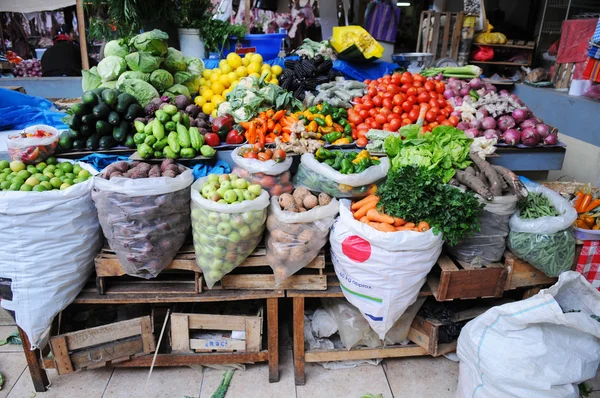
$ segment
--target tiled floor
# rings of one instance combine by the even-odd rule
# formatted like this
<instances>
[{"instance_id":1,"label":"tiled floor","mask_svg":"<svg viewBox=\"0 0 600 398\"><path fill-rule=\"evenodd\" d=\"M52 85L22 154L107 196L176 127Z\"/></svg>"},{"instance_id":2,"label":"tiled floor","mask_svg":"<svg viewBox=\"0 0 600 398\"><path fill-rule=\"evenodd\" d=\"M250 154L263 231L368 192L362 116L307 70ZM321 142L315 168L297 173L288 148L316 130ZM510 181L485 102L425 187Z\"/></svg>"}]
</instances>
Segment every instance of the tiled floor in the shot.
<instances>
[{"instance_id":1,"label":"tiled floor","mask_svg":"<svg viewBox=\"0 0 600 398\"><path fill-rule=\"evenodd\" d=\"M282 347L280 357L280 381L271 385L268 381L268 370L266 364L248 365L245 370L235 371L226 398L359 398L366 394L382 394L384 398L453 398L458 376L458 364L444 358L418 358L388 359L378 366L364 366L341 370L328 370L317 364L306 364L306 386L294 385L292 354L289 347ZM0 398L66 398L180 398L191 397L210 398L217 388L223 375L223 370L197 367L155 368L147 385L148 369L128 369L122 368L89 370L59 377L53 369L48 371L52 386L47 393L35 393L21 348L17 346L0 346L0 371L7 381L0 392ZM16 329L13 325L5 325L0 314L0 341ZM587 383L595 389L590 397L600 398L600 376Z\"/></svg>"}]
</instances>

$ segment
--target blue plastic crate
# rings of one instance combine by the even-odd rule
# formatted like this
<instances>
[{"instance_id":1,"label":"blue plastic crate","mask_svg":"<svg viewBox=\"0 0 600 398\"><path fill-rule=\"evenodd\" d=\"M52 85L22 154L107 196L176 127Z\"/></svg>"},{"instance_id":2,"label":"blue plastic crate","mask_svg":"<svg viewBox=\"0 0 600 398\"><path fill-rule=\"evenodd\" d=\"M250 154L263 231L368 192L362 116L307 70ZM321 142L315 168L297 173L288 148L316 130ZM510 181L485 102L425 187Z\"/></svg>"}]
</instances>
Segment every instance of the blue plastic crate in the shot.
<instances>
[{"instance_id":1,"label":"blue plastic crate","mask_svg":"<svg viewBox=\"0 0 600 398\"><path fill-rule=\"evenodd\" d=\"M242 47L237 51L242 55L248 52L254 52L262 55L264 62L278 57L283 41L287 35L285 34L274 33L272 34L246 34L240 42ZM225 57L228 53L236 51L236 46L238 42L238 38L232 37L230 39L230 44L229 48L224 48L223 57Z\"/></svg>"}]
</instances>

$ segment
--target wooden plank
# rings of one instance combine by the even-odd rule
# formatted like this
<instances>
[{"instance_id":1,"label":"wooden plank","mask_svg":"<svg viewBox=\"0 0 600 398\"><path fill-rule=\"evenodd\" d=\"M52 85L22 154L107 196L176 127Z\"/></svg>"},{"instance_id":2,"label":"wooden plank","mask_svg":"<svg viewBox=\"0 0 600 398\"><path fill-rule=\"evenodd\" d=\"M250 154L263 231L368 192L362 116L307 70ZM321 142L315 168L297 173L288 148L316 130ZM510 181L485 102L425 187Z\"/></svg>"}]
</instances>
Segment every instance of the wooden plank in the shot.
<instances>
[{"instance_id":1,"label":"wooden plank","mask_svg":"<svg viewBox=\"0 0 600 398\"><path fill-rule=\"evenodd\" d=\"M293 297L293 345L294 363L295 385L305 385L305 373L304 369L305 359L304 334L304 308L305 302L304 297Z\"/></svg>"},{"instance_id":2,"label":"wooden plank","mask_svg":"<svg viewBox=\"0 0 600 398\"><path fill-rule=\"evenodd\" d=\"M452 15L450 12L446 12L445 15L445 19L443 35L441 52L439 58L443 58L446 57L447 52L450 33L450 27L452 23Z\"/></svg>"},{"instance_id":3,"label":"wooden plank","mask_svg":"<svg viewBox=\"0 0 600 398\"><path fill-rule=\"evenodd\" d=\"M459 269L451 259L446 255L443 254L438 258L437 263L443 271L451 272L454 271L458 271Z\"/></svg>"},{"instance_id":4,"label":"wooden plank","mask_svg":"<svg viewBox=\"0 0 600 398\"><path fill-rule=\"evenodd\" d=\"M431 53L431 44L430 46L431 41L432 29L431 20L433 11L428 11L426 15L427 15L426 31L424 47L424 51L422 52Z\"/></svg>"},{"instance_id":5,"label":"wooden plank","mask_svg":"<svg viewBox=\"0 0 600 398\"><path fill-rule=\"evenodd\" d=\"M269 298L271 299L267 299L267 333L269 378L269 382L273 383L279 381L279 328L278 313L279 309L278 304L279 303L277 299Z\"/></svg>"},{"instance_id":6,"label":"wooden plank","mask_svg":"<svg viewBox=\"0 0 600 398\"><path fill-rule=\"evenodd\" d=\"M99 364L104 364L113 360L121 359L130 357L136 354L142 353L144 349L141 336L137 336L122 340L105 344L88 349L82 350L71 354L71 361L75 370L87 368L87 367Z\"/></svg>"},{"instance_id":7,"label":"wooden plank","mask_svg":"<svg viewBox=\"0 0 600 398\"><path fill-rule=\"evenodd\" d=\"M141 318L134 319L118 322L102 326L95 327L79 331L67 333L62 335L66 340L68 350L70 351L102 344L130 337L141 334Z\"/></svg>"},{"instance_id":8,"label":"wooden plank","mask_svg":"<svg viewBox=\"0 0 600 398\"><path fill-rule=\"evenodd\" d=\"M457 61L458 54L461 38L461 34L463 22L463 12L461 11L456 15L454 28L452 36L450 57L454 60Z\"/></svg>"},{"instance_id":9,"label":"wooden plank","mask_svg":"<svg viewBox=\"0 0 600 398\"><path fill-rule=\"evenodd\" d=\"M62 336L58 336L50 338L50 344L52 348L52 352L56 363L56 367L58 374L65 374L72 373L74 370L73 365L70 358L66 339L64 335Z\"/></svg>"},{"instance_id":10,"label":"wooden plank","mask_svg":"<svg viewBox=\"0 0 600 398\"><path fill-rule=\"evenodd\" d=\"M448 273L449 285L444 295L440 288L439 296L435 298L440 301L462 298L497 297L497 286L504 287L505 280L499 281L505 272L503 269L491 269L481 268L483 269L465 270L458 272Z\"/></svg>"},{"instance_id":11,"label":"wooden plank","mask_svg":"<svg viewBox=\"0 0 600 398\"><path fill-rule=\"evenodd\" d=\"M87 46L87 41L85 27L86 23L85 22L83 0L76 0L77 26L78 26L79 40L80 52L82 64L82 69L86 70L90 70L89 62Z\"/></svg>"},{"instance_id":12,"label":"wooden plank","mask_svg":"<svg viewBox=\"0 0 600 398\"><path fill-rule=\"evenodd\" d=\"M45 392L50 384L46 371L45 372L46 366L42 367L41 368L39 359L40 353L39 349L32 350L28 336L21 328L17 326L18 333L21 339L23 350L29 370L35 390L38 392ZM54 368L54 361L52 360L51 362ZM41 362L45 365L45 362ZM11 293L10 292L12 298L12 291Z\"/></svg>"},{"instance_id":13,"label":"wooden plank","mask_svg":"<svg viewBox=\"0 0 600 398\"><path fill-rule=\"evenodd\" d=\"M430 52L435 56L432 58L437 59L438 57L436 56L438 49L438 42L440 30L440 25L441 13L437 12L434 15L433 34L431 44L431 50Z\"/></svg>"},{"instance_id":14,"label":"wooden plank","mask_svg":"<svg viewBox=\"0 0 600 398\"><path fill-rule=\"evenodd\" d=\"M170 318L171 328L171 348L173 352L188 352L191 350L189 340L190 342L189 333L189 320L188 315L184 314L171 314Z\"/></svg>"},{"instance_id":15,"label":"wooden plank","mask_svg":"<svg viewBox=\"0 0 600 398\"><path fill-rule=\"evenodd\" d=\"M262 347L262 334L261 319L257 317L253 318L245 318L245 328L246 352L260 352Z\"/></svg>"},{"instance_id":16,"label":"wooden plank","mask_svg":"<svg viewBox=\"0 0 600 398\"><path fill-rule=\"evenodd\" d=\"M217 353L195 354L157 354L154 367L175 366L185 366L194 365L217 364L246 363L265 362L268 358L268 351L264 350L258 353ZM149 367L152 363L153 359L152 355L134 357L129 360L114 364L115 367Z\"/></svg>"},{"instance_id":17,"label":"wooden plank","mask_svg":"<svg viewBox=\"0 0 600 398\"><path fill-rule=\"evenodd\" d=\"M156 348L155 343L152 327L151 316L146 316L141 318L141 331L143 346L143 352L148 354L149 353L154 352Z\"/></svg>"},{"instance_id":18,"label":"wooden plank","mask_svg":"<svg viewBox=\"0 0 600 398\"><path fill-rule=\"evenodd\" d=\"M186 314L189 319L189 329L219 330L233 330L240 331L245 330L246 322L247 318L259 318L257 317L224 315L199 314ZM172 315L178 315L177 313Z\"/></svg>"},{"instance_id":19,"label":"wooden plank","mask_svg":"<svg viewBox=\"0 0 600 398\"><path fill-rule=\"evenodd\" d=\"M438 327L429 322L424 317L416 316L411 325L407 338L419 346L427 350L431 355L435 355L437 351L438 341Z\"/></svg>"},{"instance_id":20,"label":"wooden plank","mask_svg":"<svg viewBox=\"0 0 600 398\"><path fill-rule=\"evenodd\" d=\"M423 43L421 41L423 28L423 24L425 13L428 11L423 11L420 16L419 27L418 32L417 43L416 52L422 52L421 49L423 45Z\"/></svg>"},{"instance_id":21,"label":"wooden plank","mask_svg":"<svg viewBox=\"0 0 600 398\"><path fill-rule=\"evenodd\" d=\"M293 275L286 279L277 287L274 275L259 274L231 275L224 276L221 280L221 286L225 289L241 289L245 290L268 289L292 289L315 290L327 290L327 279L325 275Z\"/></svg>"},{"instance_id":22,"label":"wooden plank","mask_svg":"<svg viewBox=\"0 0 600 398\"><path fill-rule=\"evenodd\" d=\"M558 279L546 276L543 272L537 269L526 262L517 258L514 254L507 250L504 254L505 260L505 266L507 270L507 277L505 285L505 290L512 290L521 287L540 285L550 285L555 283Z\"/></svg>"},{"instance_id":23,"label":"wooden plank","mask_svg":"<svg viewBox=\"0 0 600 398\"><path fill-rule=\"evenodd\" d=\"M525 300L539 293L541 289L539 286L538 286L527 289L523 294L522 299L523 300Z\"/></svg>"},{"instance_id":24,"label":"wooden plank","mask_svg":"<svg viewBox=\"0 0 600 398\"><path fill-rule=\"evenodd\" d=\"M189 341L189 345L191 349L197 352L232 352L236 351L241 352L246 352L246 344L245 340L238 340L229 338L221 337L222 338L208 339L195 339L191 338Z\"/></svg>"},{"instance_id":25,"label":"wooden plank","mask_svg":"<svg viewBox=\"0 0 600 398\"><path fill-rule=\"evenodd\" d=\"M413 346L396 346L372 349L368 348L353 349L349 351L345 349L329 350L325 351L317 350L310 350L305 352L305 362L323 362L343 360L357 360L381 358L393 358L429 355L428 351L420 346L415 345Z\"/></svg>"}]
</instances>

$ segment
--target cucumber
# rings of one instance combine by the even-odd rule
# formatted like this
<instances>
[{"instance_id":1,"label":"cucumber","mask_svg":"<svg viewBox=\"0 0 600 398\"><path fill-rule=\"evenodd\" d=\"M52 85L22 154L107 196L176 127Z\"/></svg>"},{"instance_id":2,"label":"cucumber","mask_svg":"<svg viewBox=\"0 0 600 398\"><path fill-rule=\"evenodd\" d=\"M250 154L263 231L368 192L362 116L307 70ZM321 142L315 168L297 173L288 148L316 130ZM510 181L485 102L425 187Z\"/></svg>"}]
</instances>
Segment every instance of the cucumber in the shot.
<instances>
[{"instance_id":1,"label":"cucumber","mask_svg":"<svg viewBox=\"0 0 600 398\"><path fill-rule=\"evenodd\" d=\"M93 91L89 90L91 91L86 91L82 96L82 102L92 107L96 105L98 102L98 98L94 91Z\"/></svg>"},{"instance_id":2,"label":"cucumber","mask_svg":"<svg viewBox=\"0 0 600 398\"><path fill-rule=\"evenodd\" d=\"M76 115L80 117L84 115L89 112L88 106L82 102L81 103L77 103L75 104L70 108L73 115Z\"/></svg>"},{"instance_id":3,"label":"cucumber","mask_svg":"<svg viewBox=\"0 0 600 398\"><path fill-rule=\"evenodd\" d=\"M102 102L100 103L94 107L92 112L95 117L99 119L106 119L111 111L111 108L106 103Z\"/></svg>"},{"instance_id":4,"label":"cucumber","mask_svg":"<svg viewBox=\"0 0 600 398\"><path fill-rule=\"evenodd\" d=\"M119 124L121 120L119 113L118 113L115 111L111 111L109 114L107 119L110 124L114 126L120 125Z\"/></svg>"},{"instance_id":5,"label":"cucumber","mask_svg":"<svg viewBox=\"0 0 600 398\"><path fill-rule=\"evenodd\" d=\"M74 139L79 137L79 136L83 137L88 137L96 133L95 125L91 126L86 125L82 125L81 129L80 130L80 135L78 136L77 137L73 137Z\"/></svg>"},{"instance_id":6,"label":"cucumber","mask_svg":"<svg viewBox=\"0 0 600 398\"><path fill-rule=\"evenodd\" d=\"M84 139L78 139L74 140L72 145L73 149L84 149L86 144L86 140Z\"/></svg>"},{"instance_id":7,"label":"cucumber","mask_svg":"<svg viewBox=\"0 0 600 398\"><path fill-rule=\"evenodd\" d=\"M97 120L97 118L91 113L81 117L81 122L86 125L90 126L94 125L94 127Z\"/></svg>"},{"instance_id":8,"label":"cucumber","mask_svg":"<svg viewBox=\"0 0 600 398\"><path fill-rule=\"evenodd\" d=\"M127 112L125 114L124 119L128 121L133 121L136 117L141 116L144 114L144 109L139 105L137 103L133 103L127 108Z\"/></svg>"},{"instance_id":9,"label":"cucumber","mask_svg":"<svg viewBox=\"0 0 600 398\"><path fill-rule=\"evenodd\" d=\"M109 149L115 146L116 146L117 143L112 136L113 135L106 135L108 136L103 136L99 141L99 147L103 149Z\"/></svg>"},{"instance_id":10,"label":"cucumber","mask_svg":"<svg viewBox=\"0 0 600 398\"><path fill-rule=\"evenodd\" d=\"M115 89L107 89L102 92L102 98L109 106L113 107L116 105L119 94L119 90Z\"/></svg>"},{"instance_id":11,"label":"cucumber","mask_svg":"<svg viewBox=\"0 0 600 398\"><path fill-rule=\"evenodd\" d=\"M126 112L130 105L136 103L136 98L131 95L127 93L122 93L118 96L117 100L117 104L115 108L117 112L121 113L121 114Z\"/></svg>"},{"instance_id":12,"label":"cucumber","mask_svg":"<svg viewBox=\"0 0 600 398\"><path fill-rule=\"evenodd\" d=\"M101 135L107 135L111 133L112 133L113 127L111 124L104 120L98 120L96 123L96 132Z\"/></svg>"},{"instance_id":13,"label":"cucumber","mask_svg":"<svg viewBox=\"0 0 600 398\"><path fill-rule=\"evenodd\" d=\"M69 128L77 131L81 128L82 124L80 116L73 114L70 119L69 122Z\"/></svg>"},{"instance_id":14,"label":"cucumber","mask_svg":"<svg viewBox=\"0 0 600 398\"><path fill-rule=\"evenodd\" d=\"M99 147L100 136L96 134L94 134L87 139L86 143L86 147L89 149L93 150L97 150Z\"/></svg>"},{"instance_id":15,"label":"cucumber","mask_svg":"<svg viewBox=\"0 0 600 398\"><path fill-rule=\"evenodd\" d=\"M73 136L72 138L68 131L64 131L60 136L59 140L59 144L60 148L64 151L69 150L73 148Z\"/></svg>"},{"instance_id":16,"label":"cucumber","mask_svg":"<svg viewBox=\"0 0 600 398\"><path fill-rule=\"evenodd\" d=\"M120 121L122 122L118 126L113 129L113 138L118 142L123 143L127 137L129 123L126 121Z\"/></svg>"}]
</instances>

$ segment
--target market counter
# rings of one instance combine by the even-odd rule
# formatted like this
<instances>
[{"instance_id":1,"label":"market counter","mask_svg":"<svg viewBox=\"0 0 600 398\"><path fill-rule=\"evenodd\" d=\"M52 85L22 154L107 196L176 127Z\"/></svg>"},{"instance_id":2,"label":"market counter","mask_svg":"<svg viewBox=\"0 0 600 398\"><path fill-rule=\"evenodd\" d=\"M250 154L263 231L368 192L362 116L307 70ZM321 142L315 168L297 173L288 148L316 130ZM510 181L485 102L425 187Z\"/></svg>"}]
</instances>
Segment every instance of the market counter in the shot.
<instances>
[{"instance_id":1,"label":"market counter","mask_svg":"<svg viewBox=\"0 0 600 398\"><path fill-rule=\"evenodd\" d=\"M0 87L17 86L22 86L28 95L36 96L44 98L74 98L81 97L82 93L81 83L82 77L21 77L19 78L0 78Z\"/></svg>"}]
</instances>

